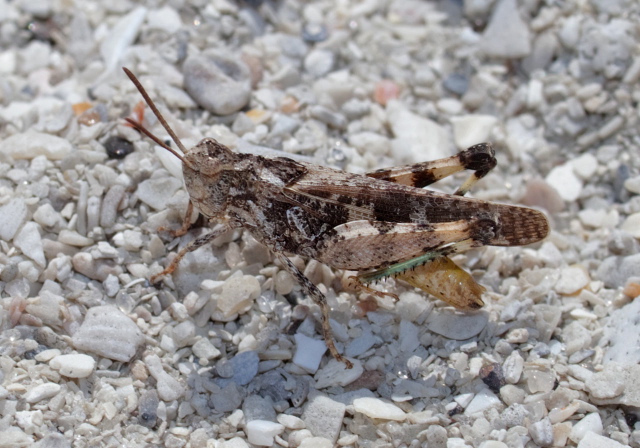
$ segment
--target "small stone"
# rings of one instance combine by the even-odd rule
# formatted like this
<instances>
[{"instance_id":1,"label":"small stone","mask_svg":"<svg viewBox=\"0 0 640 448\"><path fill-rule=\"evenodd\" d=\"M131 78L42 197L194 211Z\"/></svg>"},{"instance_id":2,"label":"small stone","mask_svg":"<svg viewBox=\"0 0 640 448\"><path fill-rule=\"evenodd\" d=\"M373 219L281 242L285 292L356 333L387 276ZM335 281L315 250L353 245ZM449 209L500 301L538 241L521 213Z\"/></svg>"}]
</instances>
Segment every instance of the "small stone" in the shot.
<instances>
[{"instance_id":1,"label":"small stone","mask_svg":"<svg viewBox=\"0 0 640 448\"><path fill-rule=\"evenodd\" d=\"M23 397L26 402L31 404L40 402L40 401L48 399L54 396L61 390L61 385L54 383L45 383L36 386L30 389L25 393Z\"/></svg>"},{"instance_id":2,"label":"small stone","mask_svg":"<svg viewBox=\"0 0 640 448\"><path fill-rule=\"evenodd\" d=\"M636 194L640 194L640 176L637 176L626 179L624 183L624 187L630 192Z\"/></svg>"},{"instance_id":3,"label":"small stone","mask_svg":"<svg viewBox=\"0 0 640 448\"><path fill-rule=\"evenodd\" d=\"M468 115L462 115L450 118L453 126L454 141L457 147L462 149L467 148L478 143L488 141L492 131L498 120L495 116L489 115L472 114Z\"/></svg>"},{"instance_id":4,"label":"small stone","mask_svg":"<svg viewBox=\"0 0 640 448\"><path fill-rule=\"evenodd\" d=\"M70 378L85 378L89 376L93 373L96 363L93 357L83 354L69 354L65 355L61 355L54 358L49 362L50 367L58 371L63 375Z\"/></svg>"},{"instance_id":5,"label":"small stone","mask_svg":"<svg viewBox=\"0 0 640 448\"><path fill-rule=\"evenodd\" d=\"M101 205L100 218L100 224L102 227L107 229L111 227L115 224L118 214L118 209L125 195L126 190L124 186L120 185L112 185L105 195Z\"/></svg>"},{"instance_id":6,"label":"small stone","mask_svg":"<svg viewBox=\"0 0 640 448\"><path fill-rule=\"evenodd\" d=\"M294 337L296 342L296 351L293 359L293 363L310 373L315 373L319 366L323 356L327 349L325 342L321 340L316 340L298 332Z\"/></svg>"},{"instance_id":7,"label":"small stone","mask_svg":"<svg viewBox=\"0 0 640 448\"><path fill-rule=\"evenodd\" d=\"M542 208L551 213L558 213L564 209L565 205L563 200L555 188L551 186L545 181L541 179L533 179L527 183L525 194L521 199L521 203L524 205L538 207Z\"/></svg>"},{"instance_id":8,"label":"small stone","mask_svg":"<svg viewBox=\"0 0 640 448\"><path fill-rule=\"evenodd\" d=\"M380 339L375 337L369 328L365 328L361 335L351 340L348 344L345 350L346 356L351 357L355 357L360 355L364 353L376 344Z\"/></svg>"},{"instance_id":9,"label":"small stone","mask_svg":"<svg viewBox=\"0 0 640 448\"><path fill-rule=\"evenodd\" d=\"M227 317L237 313L245 312L251 307L256 298L260 295L261 289L260 284L254 276L248 275L235 275L226 280L222 287L222 291L218 300L217 306L223 313Z\"/></svg>"},{"instance_id":10,"label":"small stone","mask_svg":"<svg viewBox=\"0 0 640 448\"><path fill-rule=\"evenodd\" d=\"M622 370L623 370L617 363L610 363L605 365L604 370L597 372L585 382L585 387L592 397L599 399L610 399L618 396L625 391L625 387L624 376Z\"/></svg>"},{"instance_id":11,"label":"small stone","mask_svg":"<svg viewBox=\"0 0 640 448\"><path fill-rule=\"evenodd\" d=\"M582 191L583 186L582 182L575 174L572 164L569 162L553 168L546 177L546 182L555 189L563 200L567 202L572 202L578 199Z\"/></svg>"},{"instance_id":12,"label":"small stone","mask_svg":"<svg viewBox=\"0 0 640 448\"><path fill-rule=\"evenodd\" d=\"M247 439L249 443L259 446L274 446L274 437L278 435L284 431L284 426L278 423L262 420L251 420L245 426L245 430L247 434Z\"/></svg>"},{"instance_id":13,"label":"small stone","mask_svg":"<svg viewBox=\"0 0 640 448\"><path fill-rule=\"evenodd\" d=\"M640 212L629 215L620 226L620 229L630 234L635 238L640 239Z\"/></svg>"},{"instance_id":14,"label":"small stone","mask_svg":"<svg viewBox=\"0 0 640 448\"><path fill-rule=\"evenodd\" d=\"M214 359L220 356L221 352L206 338L202 338L192 345L192 350L195 356L199 358L209 360Z\"/></svg>"},{"instance_id":15,"label":"small stone","mask_svg":"<svg viewBox=\"0 0 640 448\"><path fill-rule=\"evenodd\" d=\"M497 405L501 403L499 398L492 392L487 388L482 390L476 394L467 407L464 412L464 414L470 416L483 411Z\"/></svg>"},{"instance_id":16,"label":"small stone","mask_svg":"<svg viewBox=\"0 0 640 448\"><path fill-rule=\"evenodd\" d=\"M34 260L43 269L46 265L46 260L44 254L42 240L39 230L39 226L34 222L27 222L17 233L14 238L14 245L21 250L23 254Z\"/></svg>"},{"instance_id":17,"label":"small stone","mask_svg":"<svg viewBox=\"0 0 640 448\"><path fill-rule=\"evenodd\" d=\"M515 384L519 382L524 366L524 360L518 351L514 351L508 356L503 365L503 371L506 383Z\"/></svg>"},{"instance_id":18,"label":"small stone","mask_svg":"<svg viewBox=\"0 0 640 448\"><path fill-rule=\"evenodd\" d=\"M582 438L578 444L576 448L626 448L630 445L624 445L616 441L598 434L592 431L587 431Z\"/></svg>"},{"instance_id":19,"label":"small stone","mask_svg":"<svg viewBox=\"0 0 640 448\"><path fill-rule=\"evenodd\" d=\"M560 277L554 288L559 294L566 295L571 295L578 292L589 284L590 280L589 276L585 269L580 266L572 266L561 269Z\"/></svg>"},{"instance_id":20,"label":"small stone","mask_svg":"<svg viewBox=\"0 0 640 448\"><path fill-rule=\"evenodd\" d=\"M226 413L234 411L240 407L244 394L242 389L234 383L230 383L211 396L211 404L217 412Z\"/></svg>"},{"instance_id":21,"label":"small stone","mask_svg":"<svg viewBox=\"0 0 640 448\"><path fill-rule=\"evenodd\" d=\"M140 183L137 188L136 194L140 200L156 210L165 210L169 201L172 197L182 186L182 182L174 177L164 177L160 178L154 178L148 179Z\"/></svg>"},{"instance_id":22,"label":"small stone","mask_svg":"<svg viewBox=\"0 0 640 448\"><path fill-rule=\"evenodd\" d=\"M406 415L404 411L395 405L377 398L367 397L362 398L358 398L353 401L353 405L356 412L360 412L373 419L400 421L406 420Z\"/></svg>"},{"instance_id":23,"label":"small stone","mask_svg":"<svg viewBox=\"0 0 640 448\"><path fill-rule=\"evenodd\" d=\"M176 10L168 6L164 6L160 8L149 10L146 22L149 29L160 30L170 35L176 33L182 26L182 22L180 16Z\"/></svg>"},{"instance_id":24,"label":"small stone","mask_svg":"<svg viewBox=\"0 0 640 448\"><path fill-rule=\"evenodd\" d=\"M33 215L33 219L44 228L51 227L55 226L61 219L60 215L54 209L51 204L47 203L40 205L36 211Z\"/></svg>"},{"instance_id":25,"label":"small stone","mask_svg":"<svg viewBox=\"0 0 640 448\"><path fill-rule=\"evenodd\" d=\"M304 60L304 65L305 71L315 78L319 78L332 71L335 61L335 57L334 53L326 49L315 49L308 53Z\"/></svg>"},{"instance_id":26,"label":"small stone","mask_svg":"<svg viewBox=\"0 0 640 448\"><path fill-rule=\"evenodd\" d=\"M183 64L184 82L185 89L192 99L202 107L217 115L228 115L238 111L248 104L251 94L251 75L249 67L239 59L219 52L214 52L207 54L191 56Z\"/></svg>"},{"instance_id":27,"label":"small stone","mask_svg":"<svg viewBox=\"0 0 640 448\"><path fill-rule=\"evenodd\" d=\"M72 341L76 349L88 351L107 358L128 363L135 354L139 346L144 340L142 334L137 326L130 318L113 306L100 306L89 309L81 326L72 337Z\"/></svg>"},{"instance_id":28,"label":"small stone","mask_svg":"<svg viewBox=\"0 0 640 448\"><path fill-rule=\"evenodd\" d=\"M353 366L351 369L347 369L345 364L335 359L331 359L322 369L318 370L314 376L316 383L315 388L319 390L331 386L345 386L352 383L360 377L364 371L362 364L359 360L352 359Z\"/></svg>"},{"instance_id":29,"label":"small stone","mask_svg":"<svg viewBox=\"0 0 640 448\"><path fill-rule=\"evenodd\" d=\"M428 317L425 323L428 329L449 339L460 340L465 340L477 335L484 329L488 322L488 313L482 311L473 313L462 313L447 309L441 310L434 310Z\"/></svg>"},{"instance_id":30,"label":"small stone","mask_svg":"<svg viewBox=\"0 0 640 448\"><path fill-rule=\"evenodd\" d=\"M231 378L235 384L242 386L250 383L253 378L257 375L260 361L258 353L255 351L248 351L239 353L228 362L231 366L233 373Z\"/></svg>"},{"instance_id":31,"label":"small stone","mask_svg":"<svg viewBox=\"0 0 640 448\"><path fill-rule=\"evenodd\" d=\"M398 98L400 93L400 87L394 82L390 80L381 80L375 84L374 99L379 105L385 106L390 100Z\"/></svg>"},{"instance_id":32,"label":"small stone","mask_svg":"<svg viewBox=\"0 0 640 448\"><path fill-rule=\"evenodd\" d=\"M605 286L609 288L613 288L624 287L627 281L631 277L637 276L640 271L640 254L633 254L633 255L614 257L608 257L601 262L596 272L596 278L604 282Z\"/></svg>"},{"instance_id":33,"label":"small stone","mask_svg":"<svg viewBox=\"0 0 640 448\"><path fill-rule=\"evenodd\" d=\"M336 441L342 428L346 407L345 405L326 396L322 395L317 395L309 400L301 417L305 424L312 434L317 435L321 435L334 442Z\"/></svg>"},{"instance_id":34,"label":"small stone","mask_svg":"<svg viewBox=\"0 0 640 448\"><path fill-rule=\"evenodd\" d=\"M4 241L11 241L14 237L18 230L22 228L28 217L28 210L23 199L19 198L12 199L6 204L0 207L0 239Z\"/></svg>"},{"instance_id":35,"label":"small stone","mask_svg":"<svg viewBox=\"0 0 640 448\"><path fill-rule=\"evenodd\" d=\"M138 404L138 421L143 427L152 428L156 425L158 414L159 398L157 390L153 389L145 390L140 396Z\"/></svg>"},{"instance_id":36,"label":"small stone","mask_svg":"<svg viewBox=\"0 0 640 448\"><path fill-rule=\"evenodd\" d=\"M595 412L588 414L584 417L577 423L573 427L569 437L573 442L578 443L583 439L587 432L592 432L598 435L602 435L603 431L603 424L599 414L600 413Z\"/></svg>"},{"instance_id":37,"label":"small stone","mask_svg":"<svg viewBox=\"0 0 640 448\"><path fill-rule=\"evenodd\" d=\"M15 159L32 159L43 154L48 160L61 160L72 152L72 145L68 140L52 135L38 132L30 130L24 133L15 134L4 139L0 144L0 153L3 153Z\"/></svg>"},{"instance_id":38,"label":"small stone","mask_svg":"<svg viewBox=\"0 0 640 448\"><path fill-rule=\"evenodd\" d=\"M281 424L286 428L296 430L305 428L306 426L303 420L293 415L283 414L279 414L277 417L277 421Z\"/></svg>"},{"instance_id":39,"label":"small stone","mask_svg":"<svg viewBox=\"0 0 640 448\"><path fill-rule=\"evenodd\" d=\"M392 142L394 156L403 163L414 163L443 158L450 156L451 144L448 134L444 128L434 121L420 116L407 109L399 100L390 100L387 106L387 117L395 138Z\"/></svg>"},{"instance_id":40,"label":"small stone","mask_svg":"<svg viewBox=\"0 0 640 448\"><path fill-rule=\"evenodd\" d=\"M598 168L598 161L596 157L589 153L586 153L577 158L572 161L573 168L575 172L582 180L587 181L592 178L596 172Z\"/></svg>"},{"instance_id":41,"label":"small stone","mask_svg":"<svg viewBox=\"0 0 640 448\"><path fill-rule=\"evenodd\" d=\"M116 136L111 136L105 141L104 146L108 156L112 159L122 159L129 154L133 152L134 148L133 144L128 140L122 137Z\"/></svg>"},{"instance_id":42,"label":"small stone","mask_svg":"<svg viewBox=\"0 0 640 448\"><path fill-rule=\"evenodd\" d=\"M528 24L521 19L518 9L518 3L514 0L501 0L495 4L493 12L482 36L480 47L485 54L489 56L504 58L508 59L521 58L527 56L531 50L531 39Z\"/></svg>"},{"instance_id":43,"label":"small stone","mask_svg":"<svg viewBox=\"0 0 640 448\"><path fill-rule=\"evenodd\" d=\"M72 258L72 263L73 267L77 272L95 280L104 281L110 275L114 275L116 276L122 273L122 267L115 264L114 260L102 259L96 259L89 253L81 252L76 254Z\"/></svg>"},{"instance_id":44,"label":"small stone","mask_svg":"<svg viewBox=\"0 0 640 448\"><path fill-rule=\"evenodd\" d=\"M62 229L58 235L58 242L72 246L79 247L86 247L94 244L94 240L85 236L79 234L77 231L74 230Z\"/></svg>"},{"instance_id":45,"label":"small stone","mask_svg":"<svg viewBox=\"0 0 640 448\"><path fill-rule=\"evenodd\" d=\"M530 425L529 430L529 434L531 435L533 442L542 447L552 445L554 440L553 433L553 429L551 423L547 417L541 420Z\"/></svg>"},{"instance_id":46,"label":"small stone","mask_svg":"<svg viewBox=\"0 0 640 448\"><path fill-rule=\"evenodd\" d=\"M183 385L164 370L160 358L156 355L149 355L144 358L144 361L150 374L156 379L158 395L161 400L169 402L181 398L186 390Z\"/></svg>"},{"instance_id":47,"label":"small stone","mask_svg":"<svg viewBox=\"0 0 640 448\"><path fill-rule=\"evenodd\" d=\"M9 427L8 429L0 431L0 447L5 448L24 447L33 446L34 441L33 437L29 436L18 427Z\"/></svg>"}]
</instances>

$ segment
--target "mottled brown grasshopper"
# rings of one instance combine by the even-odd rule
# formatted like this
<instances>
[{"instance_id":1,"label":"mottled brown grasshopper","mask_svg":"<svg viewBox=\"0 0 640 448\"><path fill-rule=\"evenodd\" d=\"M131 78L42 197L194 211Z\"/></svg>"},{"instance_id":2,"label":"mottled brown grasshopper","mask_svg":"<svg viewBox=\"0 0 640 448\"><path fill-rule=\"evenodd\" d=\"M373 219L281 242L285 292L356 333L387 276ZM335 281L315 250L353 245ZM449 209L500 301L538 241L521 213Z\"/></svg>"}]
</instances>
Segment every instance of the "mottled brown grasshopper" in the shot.
<instances>
[{"instance_id":1,"label":"mottled brown grasshopper","mask_svg":"<svg viewBox=\"0 0 640 448\"><path fill-rule=\"evenodd\" d=\"M190 201L183 227L174 234L181 235L187 232L194 205L209 221L224 224L221 228L194 240L179 252L164 270L150 279L153 283L162 276L171 274L186 254L208 243L230 229L243 228L270 249L321 309L324 338L332 355L350 367L352 363L340 354L334 344L329 322L329 309L325 296L287 257L287 253L314 259L337 269L359 271L358 276L350 277L356 287L379 295L383 294L367 287L367 283L389 276L397 277L438 296L461 308L477 308L483 304L480 295L483 290L470 276L447 258L451 254L483 245L512 246L531 244L544 238L549 230L547 219L541 212L529 208L493 203L462 196L496 165L494 152L490 144L479 144L446 159L381 170L361 175L284 158L235 153L212 138L206 138L189 150L184 147L135 76L125 68L124 70L182 153L175 151L134 120L126 119L129 123L182 161L184 178ZM472 170L474 174L452 195L433 192L421 188L464 169Z\"/></svg>"}]
</instances>

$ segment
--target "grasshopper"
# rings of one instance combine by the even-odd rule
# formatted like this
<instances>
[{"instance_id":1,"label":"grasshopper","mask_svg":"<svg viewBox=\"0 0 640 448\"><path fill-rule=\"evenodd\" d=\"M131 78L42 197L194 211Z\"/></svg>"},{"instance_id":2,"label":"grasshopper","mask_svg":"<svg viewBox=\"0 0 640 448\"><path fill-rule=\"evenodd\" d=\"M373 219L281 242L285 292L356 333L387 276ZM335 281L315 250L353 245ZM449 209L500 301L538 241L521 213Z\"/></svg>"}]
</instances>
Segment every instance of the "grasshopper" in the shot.
<instances>
[{"instance_id":1,"label":"grasshopper","mask_svg":"<svg viewBox=\"0 0 640 448\"><path fill-rule=\"evenodd\" d=\"M187 253L207 244L230 229L244 228L257 240L268 247L320 308L324 339L333 357L351 368L352 363L341 355L334 344L329 321L329 308L325 296L284 254L294 254L319 261L336 269L359 271L349 279L357 288L379 295L384 294L368 287L367 283L389 276L396 276L427 291L441 292L440 297L447 298L447 290L455 296L451 303L462 308L476 308L482 305L480 288L467 297L456 285L482 288L447 257L465 250L486 245L505 246L527 245L545 238L549 231L548 221L542 213L532 209L467 198L462 196L496 165L494 150L489 143L476 145L450 158L375 171L362 175L297 161L287 158L235 153L212 138L206 138L188 151L167 123L139 81L127 68L123 69L182 153L170 147L137 122L128 117L127 122L182 161L185 185L191 199L182 228L173 233L177 236L185 234L189 228L194 207L212 223L224 224L207 234L192 241L178 253L164 270L150 278L151 283L173 272ZM453 195L429 191L422 188L445 177L466 169L474 172ZM434 284L428 281L435 272L442 274Z\"/></svg>"}]
</instances>

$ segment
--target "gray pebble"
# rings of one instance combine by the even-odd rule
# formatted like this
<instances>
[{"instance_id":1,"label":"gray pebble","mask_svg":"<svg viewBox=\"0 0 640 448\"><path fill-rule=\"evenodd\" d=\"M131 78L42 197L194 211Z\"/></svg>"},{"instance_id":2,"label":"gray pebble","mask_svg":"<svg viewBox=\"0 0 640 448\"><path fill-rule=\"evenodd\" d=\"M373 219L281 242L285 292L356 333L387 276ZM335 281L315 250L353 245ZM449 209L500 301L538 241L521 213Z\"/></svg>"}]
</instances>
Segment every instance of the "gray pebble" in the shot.
<instances>
[{"instance_id":1,"label":"gray pebble","mask_svg":"<svg viewBox=\"0 0 640 448\"><path fill-rule=\"evenodd\" d=\"M100 217L100 222L101 226L108 229L114 225L116 221L118 208L120 203L124 197L125 189L122 185L113 185L107 192L102 202Z\"/></svg>"},{"instance_id":2,"label":"gray pebble","mask_svg":"<svg viewBox=\"0 0 640 448\"><path fill-rule=\"evenodd\" d=\"M148 390L142 393L139 400L138 407L138 422L143 426L147 428L152 428L156 425L157 417L157 411L159 403L159 398L156 389Z\"/></svg>"},{"instance_id":3,"label":"gray pebble","mask_svg":"<svg viewBox=\"0 0 640 448\"><path fill-rule=\"evenodd\" d=\"M185 89L193 99L202 107L217 115L228 115L238 111L247 105L250 99L251 91L251 84L250 71L247 65L238 58L234 58L218 53L213 53L208 55L191 56L185 62L183 68Z\"/></svg>"},{"instance_id":4,"label":"gray pebble","mask_svg":"<svg viewBox=\"0 0 640 448\"><path fill-rule=\"evenodd\" d=\"M230 360L230 363L233 367L233 374L232 381L239 385L246 385L258 374L259 358L257 351L247 351L238 354Z\"/></svg>"},{"instance_id":5,"label":"gray pebble","mask_svg":"<svg viewBox=\"0 0 640 448\"><path fill-rule=\"evenodd\" d=\"M240 388L234 383L229 383L226 387L222 388L219 392L212 394L210 401L212 406L216 411L221 413L226 412L232 412L239 408L242 402L242 393Z\"/></svg>"},{"instance_id":6,"label":"gray pebble","mask_svg":"<svg viewBox=\"0 0 640 448\"><path fill-rule=\"evenodd\" d=\"M244 401L242 407L247 422L254 420L276 421L276 412L273 406L273 404L270 398L266 398L256 395L249 395Z\"/></svg>"},{"instance_id":7,"label":"gray pebble","mask_svg":"<svg viewBox=\"0 0 640 448\"><path fill-rule=\"evenodd\" d=\"M629 277L640 276L640 254L637 254L624 257L610 257L605 259L600 265L596 272L596 278L597 278L604 282L606 287L613 288L623 287Z\"/></svg>"}]
</instances>

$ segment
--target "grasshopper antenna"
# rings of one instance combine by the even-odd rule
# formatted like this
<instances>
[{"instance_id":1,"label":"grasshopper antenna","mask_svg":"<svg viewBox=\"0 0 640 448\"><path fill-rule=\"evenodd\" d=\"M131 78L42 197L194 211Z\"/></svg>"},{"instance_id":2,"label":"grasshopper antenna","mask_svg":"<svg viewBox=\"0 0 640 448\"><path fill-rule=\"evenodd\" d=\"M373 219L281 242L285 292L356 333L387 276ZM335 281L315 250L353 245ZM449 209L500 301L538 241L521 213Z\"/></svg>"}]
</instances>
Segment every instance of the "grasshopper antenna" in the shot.
<instances>
[{"instance_id":1,"label":"grasshopper antenna","mask_svg":"<svg viewBox=\"0 0 640 448\"><path fill-rule=\"evenodd\" d=\"M134 74L130 70L123 66L123 70L133 83L141 94L150 108L178 147L183 153L188 152L175 133L168 124L142 85ZM144 134L157 144L170 152L182 161L185 165L190 166L190 163L185 158L154 135L140 123L130 118L126 118L125 120L140 132Z\"/></svg>"}]
</instances>

